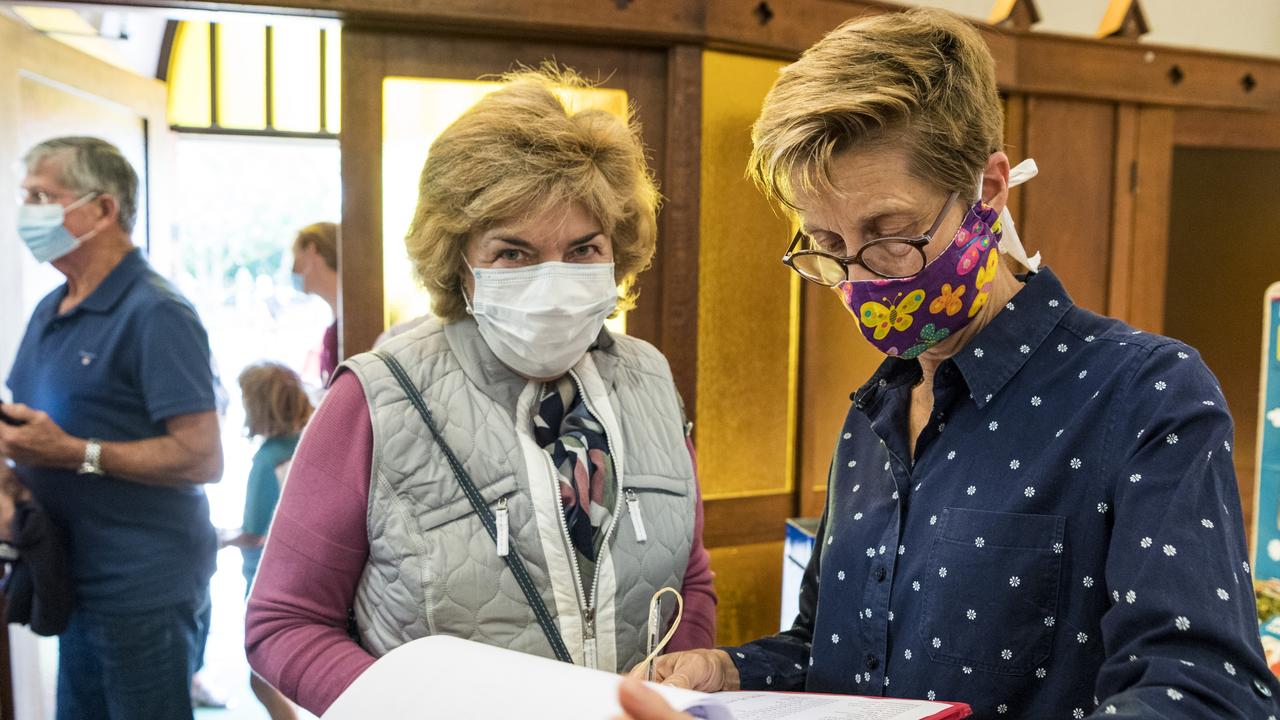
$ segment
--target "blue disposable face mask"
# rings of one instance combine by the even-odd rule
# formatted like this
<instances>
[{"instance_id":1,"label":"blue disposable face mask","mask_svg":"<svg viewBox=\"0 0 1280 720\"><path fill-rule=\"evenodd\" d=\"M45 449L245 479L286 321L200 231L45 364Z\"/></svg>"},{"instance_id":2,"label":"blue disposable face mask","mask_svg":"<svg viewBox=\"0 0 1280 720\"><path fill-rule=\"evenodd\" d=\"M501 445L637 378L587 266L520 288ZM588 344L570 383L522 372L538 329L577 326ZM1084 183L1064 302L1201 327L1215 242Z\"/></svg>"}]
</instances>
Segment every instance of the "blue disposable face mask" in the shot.
<instances>
[{"instance_id":1,"label":"blue disposable face mask","mask_svg":"<svg viewBox=\"0 0 1280 720\"><path fill-rule=\"evenodd\" d=\"M291 284L294 290L302 294L306 294L305 285L305 277L300 273L292 272L290 276Z\"/></svg>"},{"instance_id":2,"label":"blue disposable face mask","mask_svg":"<svg viewBox=\"0 0 1280 720\"><path fill-rule=\"evenodd\" d=\"M88 194L65 207L58 204L46 204L42 205L24 204L18 207L18 234L39 263L47 263L63 257L73 251L77 246L97 233L96 229L79 237L73 236L63 225L66 213L83 205L99 194L94 192Z\"/></svg>"}]
</instances>

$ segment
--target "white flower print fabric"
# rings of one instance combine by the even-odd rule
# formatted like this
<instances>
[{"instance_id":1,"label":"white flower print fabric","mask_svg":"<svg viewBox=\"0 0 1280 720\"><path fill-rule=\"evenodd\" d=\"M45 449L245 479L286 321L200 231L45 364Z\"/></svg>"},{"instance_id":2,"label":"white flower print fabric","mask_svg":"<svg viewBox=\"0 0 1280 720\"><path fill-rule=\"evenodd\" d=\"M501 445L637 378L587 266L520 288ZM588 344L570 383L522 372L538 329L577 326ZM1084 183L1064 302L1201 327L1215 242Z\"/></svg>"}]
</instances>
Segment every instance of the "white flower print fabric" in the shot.
<instances>
[{"instance_id":1,"label":"white flower print fabric","mask_svg":"<svg viewBox=\"0 0 1280 720\"><path fill-rule=\"evenodd\" d=\"M920 375L919 363L890 358L854 396L831 467L826 513L801 592L801 610L792 630L730 649L746 689L799 690L961 701L971 704L975 717L1065 718L1266 717L1280 714L1280 686L1264 664L1258 634L1230 442L1233 426L1217 382L1191 347L1076 308L1051 270L1030 276L1016 298L1017 312L1003 312L971 342L984 353L961 352L937 368L933 416L910 455L907 433L910 391ZM866 550L900 547L898 554Z\"/></svg>"}]
</instances>

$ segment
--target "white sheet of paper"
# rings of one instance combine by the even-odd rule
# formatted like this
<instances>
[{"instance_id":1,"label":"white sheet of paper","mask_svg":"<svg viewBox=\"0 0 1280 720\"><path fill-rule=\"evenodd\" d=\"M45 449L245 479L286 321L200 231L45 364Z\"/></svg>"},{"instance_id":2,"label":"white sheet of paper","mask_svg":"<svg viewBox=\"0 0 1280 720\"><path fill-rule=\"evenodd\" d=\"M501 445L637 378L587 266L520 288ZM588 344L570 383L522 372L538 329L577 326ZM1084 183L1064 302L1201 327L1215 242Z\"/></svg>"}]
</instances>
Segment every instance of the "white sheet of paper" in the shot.
<instances>
[{"instance_id":1,"label":"white sheet of paper","mask_svg":"<svg viewBox=\"0 0 1280 720\"><path fill-rule=\"evenodd\" d=\"M834 695L746 692L727 692L710 695L695 704L700 706L719 705L730 712L733 720L921 720L945 711L951 706L942 703L888 698L869 698ZM710 720L719 720L718 713L710 712Z\"/></svg>"},{"instance_id":2,"label":"white sheet of paper","mask_svg":"<svg viewBox=\"0 0 1280 720\"><path fill-rule=\"evenodd\" d=\"M621 713L617 698L621 676L446 636L433 636L413 641L388 653L361 675L326 711L323 720L367 720L371 718L395 718L399 720L488 720L499 718L520 718L524 720L607 720ZM655 689L677 708L691 706L707 694L654 685Z\"/></svg>"},{"instance_id":3,"label":"white sheet of paper","mask_svg":"<svg viewBox=\"0 0 1280 720\"><path fill-rule=\"evenodd\" d=\"M512 718L524 720L608 720L621 713L617 697L621 676L448 636L433 636L407 643L381 658L354 682L328 709L322 720L366 720L370 718L395 718L399 720L486 720ZM832 695L743 692L708 694L651 684L674 707L691 709L704 720L922 720L949 708L945 703Z\"/></svg>"}]
</instances>

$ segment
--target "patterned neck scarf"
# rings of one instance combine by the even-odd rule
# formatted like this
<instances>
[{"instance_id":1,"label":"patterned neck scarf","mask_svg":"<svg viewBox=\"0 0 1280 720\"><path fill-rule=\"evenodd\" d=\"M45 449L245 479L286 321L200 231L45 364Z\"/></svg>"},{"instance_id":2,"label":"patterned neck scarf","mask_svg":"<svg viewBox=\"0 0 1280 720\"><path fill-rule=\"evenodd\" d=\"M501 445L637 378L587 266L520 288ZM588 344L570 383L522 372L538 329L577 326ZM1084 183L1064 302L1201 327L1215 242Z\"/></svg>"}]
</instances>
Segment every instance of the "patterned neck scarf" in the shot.
<instances>
[{"instance_id":1,"label":"patterned neck scarf","mask_svg":"<svg viewBox=\"0 0 1280 720\"><path fill-rule=\"evenodd\" d=\"M616 498L614 468L603 425L592 415L583 401L572 378L567 375L545 386L534 421L534 439L550 457L559 474L561 501L570 538L576 550L594 564L604 539L602 529L607 526Z\"/></svg>"}]
</instances>

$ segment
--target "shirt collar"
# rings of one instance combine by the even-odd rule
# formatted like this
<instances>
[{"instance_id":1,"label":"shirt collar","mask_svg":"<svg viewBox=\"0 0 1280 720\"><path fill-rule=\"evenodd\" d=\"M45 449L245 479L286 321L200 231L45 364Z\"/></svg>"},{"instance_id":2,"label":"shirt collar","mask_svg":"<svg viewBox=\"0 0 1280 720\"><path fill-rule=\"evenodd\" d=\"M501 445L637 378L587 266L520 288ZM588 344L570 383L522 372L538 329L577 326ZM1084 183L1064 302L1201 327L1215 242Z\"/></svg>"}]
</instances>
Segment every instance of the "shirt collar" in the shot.
<instances>
[{"instance_id":1,"label":"shirt collar","mask_svg":"<svg viewBox=\"0 0 1280 720\"><path fill-rule=\"evenodd\" d=\"M968 385L976 405L981 408L1002 389L1044 342L1074 303L1056 276L1047 268L1026 278L1023 287L1006 306L970 343L952 358Z\"/></svg>"},{"instance_id":2,"label":"shirt collar","mask_svg":"<svg viewBox=\"0 0 1280 720\"><path fill-rule=\"evenodd\" d=\"M948 361L954 363L967 385L977 407L982 408L1003 388L1047 338L1074 303L1054 273L1047 268L1025 277L1023 287L977 336ZM860 410L877 401L881 390L919 381L921 373L918 361L887 357L870 379L851 398Z\"/></svg>"},{"instance_id":3,"label":"shirt collar","mask_svg":"<svg viewBox=\"0 0 1280 720\"><path fill-rule=\"evenodd\" d=\"M78 307L91 312L105 313L110 311L120 300L134 283L147 269L147 262L140 249L135 248L123 257L98 286Z\"/></svg>"}]
</instances>

